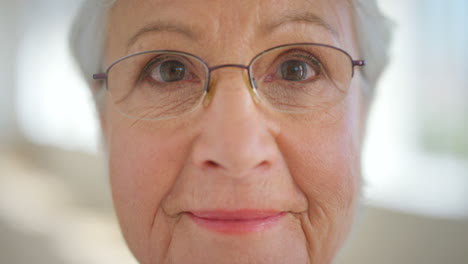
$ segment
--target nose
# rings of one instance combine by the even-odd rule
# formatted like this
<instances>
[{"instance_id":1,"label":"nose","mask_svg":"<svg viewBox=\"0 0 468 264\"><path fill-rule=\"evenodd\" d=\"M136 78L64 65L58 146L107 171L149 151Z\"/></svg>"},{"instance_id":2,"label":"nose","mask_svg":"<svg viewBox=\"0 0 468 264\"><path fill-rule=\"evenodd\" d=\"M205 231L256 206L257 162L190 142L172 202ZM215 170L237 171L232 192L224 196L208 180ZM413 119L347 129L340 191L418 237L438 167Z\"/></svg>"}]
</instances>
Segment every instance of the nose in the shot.
<instances>
[{"instance_id":1,"label":"nose","mask_svg":"<svg viewBox=\"0 0 468 264\"><path fill-rule=\"evenodd\" d=\"M209 105L205 108L200 128L200 133L193 144L192 153L192 160L197 167L205 172L212 172L236 178L243 178L257 173L257 170L267 170L273 167L278 158L278 149L275 138L279 132L279 128L267 115L253 99L247 83L242 78L243 69L235 68L218 70L216 84L212 87L214 94Z\"/></svg>"}]
</instances>

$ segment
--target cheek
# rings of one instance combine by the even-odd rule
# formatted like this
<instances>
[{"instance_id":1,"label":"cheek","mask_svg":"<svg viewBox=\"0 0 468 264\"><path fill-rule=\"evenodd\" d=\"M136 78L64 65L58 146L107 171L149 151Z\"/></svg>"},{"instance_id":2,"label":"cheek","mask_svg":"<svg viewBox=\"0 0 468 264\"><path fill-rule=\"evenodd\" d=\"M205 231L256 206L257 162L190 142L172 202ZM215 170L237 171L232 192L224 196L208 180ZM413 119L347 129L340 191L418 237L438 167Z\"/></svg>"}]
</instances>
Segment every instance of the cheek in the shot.
<instances>
[{"instance_id":1,"label":"cheek","mask_svg":"<svg viewBox=\"0 0 468 264\"><path fill-rule=\"evenodd\" d=\"M310 129L301 133L295 133L295 136L288 136L285 140L293 151L286 155L292 176L302 190L307 196L311 207L315 204L324 208L329 208L335 210L340 210L352 207L352 203L358 193L360 181L360 146L356 141L356 136L352 130L356 128L345 120L341 120L331 125L319 125L320 129ZM295 130L300 132L300 127ZM292 133L285 134L292 135Z\"/></svg>"},{"instance_id":2,"label":"cheek","mask_svg":"<svg viewBox=\"0 0 468 264\"><path fill-rule=\"evenodd\" d=\"M348 202L358 193L360 181L360 160L362 127L361 123L362 113L359 93L353 91L342 103L325 113L318 113L318 117L311 117L302 127L293 122L287 125L288 131L283 130L283 145L289 145L286 149L291 151L285 155L293 176L305 193L316 199L310 200L328 200L336 206L348 207Z\"/></svg>"},{"instance_id":3,"label":"cheek","mask_svg":"<svg viewBox=\"0 0 468 264\"><path fill-rule=\"evenodd\" d=\"M126 122L114 122L113 126L109 128L108 139L109 163L109 172L115 209L118 216L123 234L133 252L141 256L146 244L153 225L156 215L162 212L161 202L171 188L186 156L182 147L183 141L173 134L169 136L150 128L144 127L144 124L130 124Z\"/></svg>"},{"instance_id":4,"label":"cheek","mask_svg":"<svg viewBox=\"0 0 468 264\"><path fill-rule=\"evenodd\" d=\"M357 194L360 177L360 164L359 151L343 137L350 136L346 133L333 135L329 134L327 139L322 136L318 136L319 142L312 142L305 140L301 140L303 145L296 153L295 161L291 162L294 169L291 173L295 179L311 201L316 201L321 207L333 209L346 209L350 207L352 202Z\"/></svg>"},{"instance_id":5,"label":"cheek","mask_svg":"<svg viewBox=\"0 0 468 264\"><path fill-rule=\"evenodd\" d=\"M359 195L361 179L360 158L361 144L360 146L361 123L360 104L351 95L350 98L326 114L327 118L313 117L306 122L307 126L294 125L300 122L292 122L284 126L287 130L283 129L281 139L284 155L292 176L297 185L308 199L308 210L302 221L304 232L310 245L324 244L332 253L340 247L347 236L353 221L354 213ZM317 250L312 245L311 251Z\"/></svg>"}]
</instances>

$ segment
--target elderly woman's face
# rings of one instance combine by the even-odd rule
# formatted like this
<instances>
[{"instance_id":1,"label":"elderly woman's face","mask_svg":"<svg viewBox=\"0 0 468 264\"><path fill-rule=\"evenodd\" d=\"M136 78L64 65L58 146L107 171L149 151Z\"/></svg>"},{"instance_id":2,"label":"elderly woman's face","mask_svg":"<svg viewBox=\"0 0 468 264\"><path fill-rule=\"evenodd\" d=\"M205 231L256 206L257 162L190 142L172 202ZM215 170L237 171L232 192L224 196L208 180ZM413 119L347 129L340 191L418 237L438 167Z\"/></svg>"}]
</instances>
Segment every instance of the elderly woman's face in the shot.
<instances>
[{"instance_id":1,"label":"elderly woman's face","mask_svg":"<svg viewBox=\"0 0 468 264\"><path fill-rule=\"evenodd\" d=\"M103 127L108 149L111 186L116 210L124 236L130 248L141 263L329 263L348 235L359 194L360 178L360 153L365 105L362 101L359 70L355 75L345 96L334 104L320 105L308 113L293 114L272 110L265 103L253 101L244 68L227 67L212 72L211 88L214 92L209 104L201 106L192 112L177 118L156 121L131 119L120 114L109 97L102 118ZM110 13L106 61L107 65L123 56L146 50L177 50L194 54L202 58L211 66L223 64L248 64L253 57L262 51L282 44L307 42L328 44L341 48L357 57L349 2L344 0L235 0L145 0L139 1L119 0Z\"/></svg>"}]
</instances>

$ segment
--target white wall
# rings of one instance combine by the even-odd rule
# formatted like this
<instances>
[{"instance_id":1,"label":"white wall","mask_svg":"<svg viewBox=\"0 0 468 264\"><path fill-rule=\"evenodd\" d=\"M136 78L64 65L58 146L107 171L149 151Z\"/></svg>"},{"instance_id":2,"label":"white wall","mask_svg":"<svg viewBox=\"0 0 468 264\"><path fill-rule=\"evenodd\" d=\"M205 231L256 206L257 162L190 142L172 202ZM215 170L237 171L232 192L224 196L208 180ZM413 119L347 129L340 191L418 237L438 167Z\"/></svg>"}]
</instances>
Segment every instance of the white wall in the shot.
<instances>
[{"instance_id":1,"label":"white wall","mask_svg":"<svg viewBox=\"0 0 468 264\"><path fill-rule=\"evenodd\" d=\"M8 1L2 0L0 3L0 56L1 59L0 64L0 146L4 144L10 144L16 140L15 137L17 133L14 110L14 92L15 94L14 64L16 53L17 40L16 27L16 1Z\"/></svg>"}]
</instances>

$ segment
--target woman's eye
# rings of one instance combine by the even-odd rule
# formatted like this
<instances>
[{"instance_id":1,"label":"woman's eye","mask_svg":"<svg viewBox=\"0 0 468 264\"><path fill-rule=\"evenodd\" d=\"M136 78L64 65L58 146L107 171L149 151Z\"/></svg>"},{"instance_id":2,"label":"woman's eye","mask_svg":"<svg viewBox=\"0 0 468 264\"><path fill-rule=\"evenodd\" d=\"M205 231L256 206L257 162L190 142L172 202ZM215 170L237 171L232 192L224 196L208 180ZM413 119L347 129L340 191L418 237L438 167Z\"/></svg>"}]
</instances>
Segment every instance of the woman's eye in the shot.
<instances>
[{"instance_id":1,"label":"woman's eye","mask_svg":"<svg viewBox=\"0 0 468 264\"><path fill-rule=\"evenodd\" d=\"M283 62L280 66L280 74L281 79L289 81L302 81L313 78L318 74L317 70L313 68L307 63L303 61L297 60L290 60Z\"/></svg>"},{"instance_id":2,"label":"woman's eye","mask_svg":"<svg viewBox=\"0 0 468 264\"><path fill-rule=\"evenodd\" d=\"M155 80L159 82L172 82L181 81L186 79L187 71L187 70L185 66L182 62L175 60L169 60L161 63L154 68L151 73L151 77Z\"/></svg>"}]
</instances>

